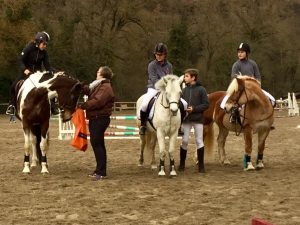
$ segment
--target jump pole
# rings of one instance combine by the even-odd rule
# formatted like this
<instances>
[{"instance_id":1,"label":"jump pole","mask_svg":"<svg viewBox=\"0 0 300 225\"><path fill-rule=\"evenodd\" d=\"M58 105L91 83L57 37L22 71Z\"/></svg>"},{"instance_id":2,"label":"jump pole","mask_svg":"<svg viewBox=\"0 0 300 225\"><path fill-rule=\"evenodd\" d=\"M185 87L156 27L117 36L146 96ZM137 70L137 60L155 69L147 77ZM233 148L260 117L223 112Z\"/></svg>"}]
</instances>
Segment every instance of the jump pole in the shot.
<instances>
[{"instance_id":1,"label":"jump pole","mask_svg":"<svg viewBox=\"0 0 300 225\"><path fill-rule=\"evenodd\" d=\"M261 219L255 218L253 218L252 221L252 223L250 224L255 225L273 225L273 224L267 221Z\"/></svg>"}]
</instances>

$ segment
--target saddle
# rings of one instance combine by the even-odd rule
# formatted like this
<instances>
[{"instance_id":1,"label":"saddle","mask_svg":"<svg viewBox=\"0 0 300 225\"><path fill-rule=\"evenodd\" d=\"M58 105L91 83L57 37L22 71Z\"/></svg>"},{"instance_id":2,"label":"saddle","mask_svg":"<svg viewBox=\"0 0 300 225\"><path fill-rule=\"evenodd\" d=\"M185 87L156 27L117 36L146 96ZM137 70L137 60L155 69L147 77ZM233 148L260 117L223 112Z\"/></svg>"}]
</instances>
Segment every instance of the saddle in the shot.
<instances>
[{"instance_id":1,"label":"saddle","mask_svg":"<svg viewBox=\"0 0 300 225\"><path fill-rule=\"evenodd\" d=\"M146 112L148 116L149 114L149 119L152 119L153 114L151 117L151 112L154 104L159 94L158 92L153 98L152 97L148 104L148 106Z\"/></svg>"}]
</instances>

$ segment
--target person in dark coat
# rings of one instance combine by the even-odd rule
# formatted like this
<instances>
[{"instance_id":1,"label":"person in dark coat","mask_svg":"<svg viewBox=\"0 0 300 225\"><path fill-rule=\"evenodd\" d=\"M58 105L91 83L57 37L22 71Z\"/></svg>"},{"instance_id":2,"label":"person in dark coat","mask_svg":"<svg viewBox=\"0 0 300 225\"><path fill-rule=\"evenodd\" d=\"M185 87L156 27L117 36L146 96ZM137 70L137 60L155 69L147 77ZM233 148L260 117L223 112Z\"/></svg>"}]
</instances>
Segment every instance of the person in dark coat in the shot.
<instances>
[{"instance_id":1,"label":"person in dark coat","mask_svg":"<svg viewBox=\"0 0 300 225\"><path fill-rule=\"evenodd\" d=\"M188 69L184 71L184 79L186 86L183 90L182 98L187 101L188 105L187 112L182 124L183 133L182 142L180 148L180 160L179 171L184 171L185 167L185 163L187 151L188 142L190 134L191 129L193 126L195 133L195 140L197 148L198 164L198 169L200 173L205 173L204 162L204 152L203 129L203 112L209 107L209 103L207 94L206 90L197 79L199 74L198 69Z\"/></svg>"},{"instance_id":2,"label":"person in dark coat","mask_svg":"<svg viewBox=\"0 0 300 225\"><path fill-rule=\"evenodd\" d=\"M96 161L96 169L89 175L92 179L97 180L101 180L107 177L107 154L105 145L104 134L106 130L110 123L110 116L112 112L115 98L113 90L110 82L113 76L112 70L108 66L103 66L98 69L97 73L96 80L92 82L89 86L84 86L84 93L88 96L88 100L78 107L86 110L86 116L89 122L90 141L95 155Z\"/></svg>"}]
</instances>

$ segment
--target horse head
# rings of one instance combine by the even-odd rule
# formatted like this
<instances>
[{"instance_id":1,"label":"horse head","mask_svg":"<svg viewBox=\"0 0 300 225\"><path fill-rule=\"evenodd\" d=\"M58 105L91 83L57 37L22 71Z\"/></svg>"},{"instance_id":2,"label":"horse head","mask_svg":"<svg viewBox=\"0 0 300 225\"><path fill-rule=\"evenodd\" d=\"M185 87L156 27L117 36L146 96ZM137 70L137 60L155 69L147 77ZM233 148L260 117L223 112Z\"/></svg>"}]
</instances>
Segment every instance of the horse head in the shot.
<instances>
[{"instance_id":1,"label":"horse head","mask_svg":"<svg viewBox=\"0 0 300 225\"><path fill-rule=\"evenodd\" d=\"M231 82L226 92L227 92L227 96L229 97L226 103L224 108L226 112L230 112L232 109L237 108L241 106L254 99L258 99L257 98L253 97L259 93L257 92L262 92L261 90L259 81L251 77L247 76L241 76L237 75Z\"/></svg>"},{"instance_id":2,"label":"horse head","mask_svg":"<svg viewBox=\"0 0 300 225\"><path fill-rule=\"evenodd\" d=\"M82 83L75 79L71 77L66 75L62 72L59 72L54 75L54 79L50 82L51 86L49 88L50 90L55 92L57 97L59 106L61 113L61 117L64 123L72 118L72 115L75 111L78 99L81 93L83 87Z\"/></svg>"},{"instance_id":3,"label":"horse head","mask_svg":"<svg viewBox=\"0 0 300 225\"><path fill-rule=\"evenodd\" d=\"M173 75L166 75L158 81L155 85L156 89L157 89L162 92L163 96L163 100L161 104L166 108L170 108L170 112L171 111L173 116L176 116L179 108L179 104L180 98L182 91L180 86L183 80L183 79L177 77L179 76Z\"/></svg>"}]
</instances>

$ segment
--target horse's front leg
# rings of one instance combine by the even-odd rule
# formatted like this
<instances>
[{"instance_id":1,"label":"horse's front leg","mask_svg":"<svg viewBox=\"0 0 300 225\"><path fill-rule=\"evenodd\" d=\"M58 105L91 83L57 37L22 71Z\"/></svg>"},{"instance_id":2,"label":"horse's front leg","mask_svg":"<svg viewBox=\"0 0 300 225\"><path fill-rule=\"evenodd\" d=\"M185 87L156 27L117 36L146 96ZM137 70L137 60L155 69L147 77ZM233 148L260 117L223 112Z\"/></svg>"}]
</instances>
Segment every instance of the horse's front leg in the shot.
<instances>
[{"instance_id":1,"label":"horse's front leg","mask_svg":"<svg viewBox=\"0 0 300 225\"><path fill-rule=\"evenodd\" d=\"M219 133L217 139L218 146L218 150L219 160L221 164L228 165L230 164L230 161L227 159L225 149L225 145L226 139L228 135L229 132L225 127L219 126Z\"/></svg>"},{"instance_id":2,"label":"horse's front leg","mask_svg":"<svg viewBox=\"0 0 300 225\"><path fill-rule=\"evenodd\" d=\"M251 161L252 145L252 137L253 139L252 128L250 126L246 126L244 129L244 135L245 147L244 164L244 170L246 171L250 170L254 170L255 169Z\"/></svg>"},{"instance_id":3,"label":"horse's front leg","mask_svg":"<svg viewBox=\"0 0 300 225\"><path fill-rule=\"evenodd\" d=\"M41 173L44 174L49 173L48 169L47 160L46 153L47 155L48 147L49 147L48 144L48 132L45 136L44 138L42 135L41 139L40 146L42 154L42 161L41 165L42 165Z\"/></svg>"},{"instance_id":4,"label":"horse's front leg","mask_svg":"<svg viewBox=\"0 0 300 225\"><path fill-rule=\"evenodd\" d=\"M265 147L265 142L267 137L268 137L270 130L258 130L258 153L256 161L256 169L262 169L264 168L263 159L263 155Z\"/></svg>"},{"instance_id":5,"label":"horse's front leg","mask_svg":"<svg viewBox=\"0 0 300 225\"><path fill-rule=\"evenodd\" d=\"M30 165L29 161L30 153L29 155L30 147L30 142L29 144L30 140L29 133L28 133L24 131L24 141L25 139L24 148L24 152L25 150L24 157L24 167L22 172L27 174L30 173Z\"/></svg>"},{"instance_id":6,"label":"horse's front leg","mask_svg":"<svg viewBox=\"0 0 300 225\"><path fill-rule=\"evenodd\" d=\"M169 150L170 166L170 176L177 176L177 174L175 168L174 154L176 145L176 142L178 134L177 132L178 130L177 128L174 133L170 135L169 140Z\"/></svg>"},{"instance_id":7,"label":"horse's front leg","mask_svg":"<svg viewBox=\"0 0 300 225\"><path fill-rule=\"evenodd\" d=\"M160 159L159 171L158 175L161 176L165 176L165 164L164 166L165 160L165 154L166 156L165 149L165 134L162 128L157 128L157 139L159 147Z\"/></svg>"},{"instance_id":8,"label":"horse's front leg","mask_svg":"<svg viewBox=\"0 0 300 225\"><path fill-rule=\"evenodd\" d=\"M157 169L157 167L155 157L155 148L157 140L157 138L155 134L156 133L151 133L151 136L149 137L150 141L149 139L149 145L151 152L152 159L151 162L151 168L152 170Z\"/></svg>"},{"instance_id":9,"label":"horse's front leg","mask_svg":"<svg viewBox=\"0 0 300 225\"><path fill-rule=\"evenodd\" d=\"M138 166L143 166L144 164L144 153L146 142L146 135L140 135L140 155L139 159Z\"/></svg>"}]
</instances>

